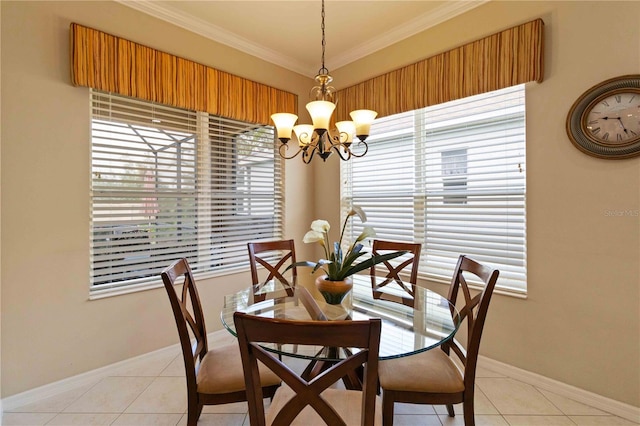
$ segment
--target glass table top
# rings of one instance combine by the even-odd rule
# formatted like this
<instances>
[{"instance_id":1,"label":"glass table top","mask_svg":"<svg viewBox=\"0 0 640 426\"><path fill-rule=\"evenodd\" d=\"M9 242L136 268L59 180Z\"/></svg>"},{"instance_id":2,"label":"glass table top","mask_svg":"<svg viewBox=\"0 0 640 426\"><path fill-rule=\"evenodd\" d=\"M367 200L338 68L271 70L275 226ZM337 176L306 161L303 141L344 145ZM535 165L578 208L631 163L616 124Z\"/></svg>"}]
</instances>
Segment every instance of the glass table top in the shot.
<instances>
[{"instance_id":1,"label":"glass table top","mask_svg":"<svg viewBox=\"0 0 640 426\"><path fill-rule=\"evenodd\" d=\"M339 305L328 305L312 281L299 279L292 285L286 282L274 281L270 282L255 295L251 287L225 297L221 318L224 327L235 336L236 332L233 320L233 313L237 311L259 316L297 320L315 320L313 309L309 309L307 299L301 296L301 292L308 291L307 296L311 294L315 308L320 310L327 320L340 320L344 319L363 320L374 318L381 318L382 322L380 349L380 359L387 359L410 355L436 347L451 338L459 325L457 321L458 313L446 298L431 290L416 286L413 299L396 283L390 283L381 287L376 286L384 281L384 277L374 277L367 275L353 275L353 289ZM284 345L274 346L264 345L269 349L281 354L299 358L337 360L336 351L327 351L320 347L297 345ZM403 298L409 303L402 303ZM377 291L373 292L374 284Z\"/></svg>"}]
</instances>

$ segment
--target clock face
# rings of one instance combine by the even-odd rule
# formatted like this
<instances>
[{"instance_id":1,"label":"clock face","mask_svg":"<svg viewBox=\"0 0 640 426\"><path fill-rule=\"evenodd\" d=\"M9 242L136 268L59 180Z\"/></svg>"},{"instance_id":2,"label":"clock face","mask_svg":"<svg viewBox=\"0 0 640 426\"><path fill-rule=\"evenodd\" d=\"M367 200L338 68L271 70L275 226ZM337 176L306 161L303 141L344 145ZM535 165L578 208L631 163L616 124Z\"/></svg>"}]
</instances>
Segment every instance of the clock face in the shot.
<instances>
[{"instance_id":1,"label":"clock face","mask_svg":"<svg viewBox=\"0 0 640 426\"><path fill-rule=\"evenodd\" d=\"M640 90L636 91L632 89L623 89L617 92L613 91L595 99L585 110L582 121L586 136L601 144L614 145L625 145L640 139Z\"/></svg>"},{"instance_id":2,"label":"clock face","mask_svg":"<svg viewBox=\"0 0 640 426\"><path fill-rule=\"evenodd\" d=\"M566 130L570 141L578 149L586 154L599 158L614 159L625 159L640 156L640 74L618 76L604 81L588 89L576 99L569 111L566 122Z\"/></svg>"}]
</instances>

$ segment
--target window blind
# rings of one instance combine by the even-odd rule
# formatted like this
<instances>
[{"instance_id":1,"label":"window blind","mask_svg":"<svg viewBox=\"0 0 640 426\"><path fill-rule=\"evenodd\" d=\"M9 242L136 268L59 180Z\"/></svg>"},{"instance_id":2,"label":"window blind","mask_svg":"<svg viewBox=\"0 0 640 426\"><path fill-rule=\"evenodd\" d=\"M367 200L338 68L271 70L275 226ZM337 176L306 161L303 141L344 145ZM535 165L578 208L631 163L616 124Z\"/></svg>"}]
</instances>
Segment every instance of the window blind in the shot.
<instances>
[{"instance_id":1,"label":"window blind","mask_svg":"<svg viewBox=\"0 0 640 426\"><path fill-rule=\"evenodd\" d=\"M194 274L231 272L247 266L246 241L264 238L281 238L283 230L283 196L281 159L275 154L273 128L219 117L92 90L91 95L92 126L91 193L91 294L158 285L161 270L177 258L187 257Z\"/></svg>"},{"instance_id":2,"label":"window blind","mask_svg":"<svg viewBox=\"0 0 640 426\"><path fill-rule=\"evenodd\" d=\"M346 186L341 197L345 209L352 204L362 206L368 215L367 225L374 226L378 239L423 243L419 272L422 277L449 282L459 255L464 254L501 270L498 284L503 290L524 293L526 289L526 233L525 210L526 183L525 162L525 94L523 85L513 87L379 119L372 125L368 155L340 166ZM362 225L354 221L349 232L356 234L362 231Z\"/></svg>"}]
</instances>

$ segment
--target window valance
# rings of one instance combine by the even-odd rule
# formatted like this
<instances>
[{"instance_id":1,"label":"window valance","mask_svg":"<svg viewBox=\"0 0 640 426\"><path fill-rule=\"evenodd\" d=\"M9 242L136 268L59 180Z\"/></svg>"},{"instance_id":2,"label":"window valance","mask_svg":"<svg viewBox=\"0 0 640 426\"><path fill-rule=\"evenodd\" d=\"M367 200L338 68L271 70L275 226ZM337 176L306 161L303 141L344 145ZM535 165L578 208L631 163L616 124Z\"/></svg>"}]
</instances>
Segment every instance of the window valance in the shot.
<instances>
[{"instance_id":1,"label":"window valance","mask_svg":"<svg viewBox=\"0 0 640 426\"><path fill-rule=\"evenodd\" d=\"M543 68L544 26L542 19L536 19L464 45L338 91L337 95L340 100L336 109L338 120L348 119L348 112L361 107L378 111L378 117L396 114L533 81L542 82L544 70Z\"/></svg>"},{"instance_id":2,"label":"window valance","mask_svg":"<svg viewBox=\"0 0 640 426\"><path fill-rule=\"evenodd\" d=\"M207 112L216 115L253 123L270 124L270 114L277 112L297 113L297 95L287 92L160 51L93 29L72 22L70 30L71 40L71 79L73 84L187 109Z\"/></svg>"}]
</instances>

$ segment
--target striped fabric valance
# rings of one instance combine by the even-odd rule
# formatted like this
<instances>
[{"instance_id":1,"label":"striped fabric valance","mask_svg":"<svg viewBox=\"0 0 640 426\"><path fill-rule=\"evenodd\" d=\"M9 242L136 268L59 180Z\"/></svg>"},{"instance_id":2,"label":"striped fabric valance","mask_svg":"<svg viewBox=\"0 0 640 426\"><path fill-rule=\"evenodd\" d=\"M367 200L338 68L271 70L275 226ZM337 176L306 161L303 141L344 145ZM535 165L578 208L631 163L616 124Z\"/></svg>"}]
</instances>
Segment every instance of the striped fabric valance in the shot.
<instances>
[{"instance_id":1,"label":"striped fabric valance","mask_svg":"<svg viewBox=\"0 0 640 426\"><path fill-rule=\"evenodd\" d=\"M74 85L84 86L172 106L205 112L242 121L270 125L270 115L276 112L286 112L297 113L297 95L227 73L96 30L72 22L70 30L71 36L71 80Z\"/></svg>"},{"instance_id":2,"label":"striped fabric valance","mask_svg":"<svg viewBox=\"0 0 640 426\"><path fill-rule=\"evenodd\" d=\"M337 120L348 119L348 111L364 108L378 111L378 118L417 109L532 81L543 82L543 70L544 23L540 18L530 22L508 29L418 62L338 91L337 95L339 99L336 110Z\"/></svg>"}]
</instances>

